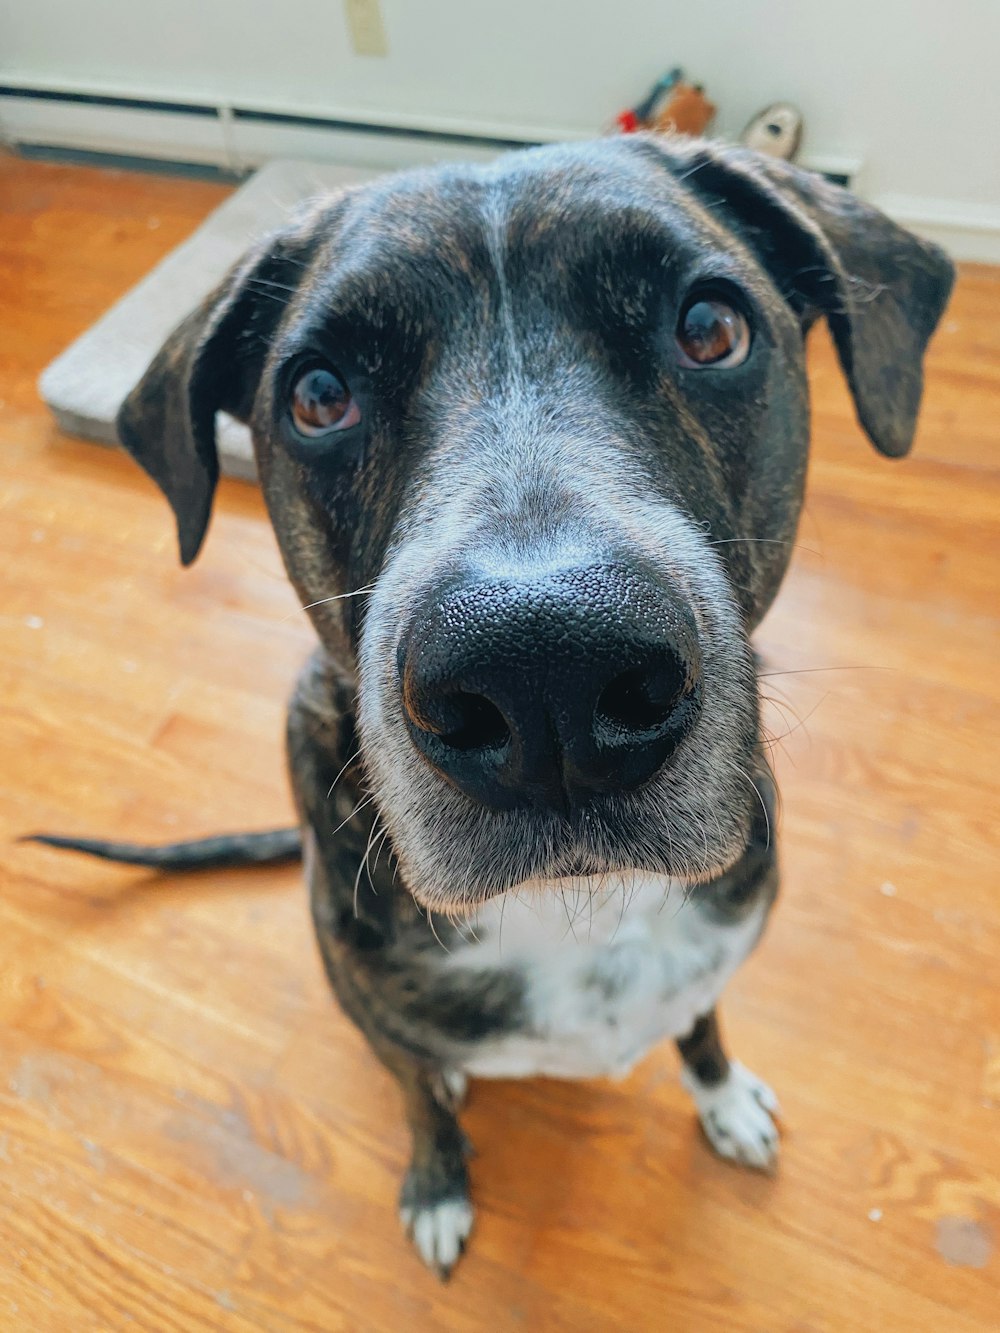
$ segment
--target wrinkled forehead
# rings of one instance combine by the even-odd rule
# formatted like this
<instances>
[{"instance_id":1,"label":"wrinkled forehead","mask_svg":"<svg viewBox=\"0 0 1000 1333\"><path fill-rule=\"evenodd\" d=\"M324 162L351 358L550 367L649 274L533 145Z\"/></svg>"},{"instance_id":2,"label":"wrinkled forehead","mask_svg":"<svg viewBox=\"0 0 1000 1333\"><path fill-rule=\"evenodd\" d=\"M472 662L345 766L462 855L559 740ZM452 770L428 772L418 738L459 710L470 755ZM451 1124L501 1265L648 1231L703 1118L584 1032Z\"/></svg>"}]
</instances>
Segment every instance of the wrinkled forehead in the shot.
<instances>
[{"instance_id":1,"label":"wrinkled forehead","mask_svg":"<svg viewBox=\"0 0 1000 1333\"><path fill-rule=\"evenodd\" d=\"M625 287L638 274L665 280L706 260L731 268L747 259L732 237L668 170L646 161L641 153L610 149L595 154L592 144L586 153L565 146L512 154L494 167L448 168L388 178L355 192L317 245L301 300L295 303L295 323L321 314L345 323L446 325L471 301L477 307L497 293L498 282L538 297L581 280Z\"/></svg>"}]
</instances>

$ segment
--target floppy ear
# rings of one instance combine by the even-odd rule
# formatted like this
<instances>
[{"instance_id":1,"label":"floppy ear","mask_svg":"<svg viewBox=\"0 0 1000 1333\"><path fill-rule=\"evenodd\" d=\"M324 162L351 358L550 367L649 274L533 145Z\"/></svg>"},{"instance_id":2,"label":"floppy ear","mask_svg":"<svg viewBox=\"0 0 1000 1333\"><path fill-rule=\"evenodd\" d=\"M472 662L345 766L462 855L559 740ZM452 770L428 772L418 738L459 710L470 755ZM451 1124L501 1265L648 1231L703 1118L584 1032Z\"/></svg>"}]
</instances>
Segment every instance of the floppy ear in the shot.
<instances>
[{"instance_id":1,"label":"floppy ear","mask_svg":"<svg viewBox=\"0 0 1000 1333\"><path fill-rule=\"evenodd\" d=\"M197 556L206 531L219 470L215 433L215 412L222 410L243 421L249 419L269 341L302 275L310 237L300 228L270 236L246 255L192 314L172 333L118 413L116 425L120 441L163 491L176 515L181 561L188 566Z\"/></svg>"},{"instance_id":2,"label":"floppy ear","mask_svg":"<svg viewBox=\"0 0 1000 1333\"><path fill-rule=\"evenodd\" d=\"M955 268L941 249L905 231L876 209L818 175L761 154L698 142L689 148L669 141L661 148L678 176L717 215L727 213L734 228L756 250L807 327L818 315L826 316L862 427L884 455L899 457L911 448L922 391L922 358L951 293Z\"/></svg>"}]
</instances>

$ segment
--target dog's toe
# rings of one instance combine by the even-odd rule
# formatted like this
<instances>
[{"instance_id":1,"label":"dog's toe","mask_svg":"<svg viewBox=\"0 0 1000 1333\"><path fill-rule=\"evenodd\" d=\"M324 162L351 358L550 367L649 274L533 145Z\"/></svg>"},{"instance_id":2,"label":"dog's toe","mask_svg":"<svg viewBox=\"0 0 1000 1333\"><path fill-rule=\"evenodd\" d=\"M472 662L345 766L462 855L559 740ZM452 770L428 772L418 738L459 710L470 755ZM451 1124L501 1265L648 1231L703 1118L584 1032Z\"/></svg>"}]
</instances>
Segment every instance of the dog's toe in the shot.
<instances>
[{"instance_id":1,"label":"dog's toe","mask_svg":"<svg viewBox=\"0 0 1000 1333\"><path fill-rule=\"evenodd\" d=\"M779 1135L773 1117L778 1114L778 1101L769 1086L737 1062L731 1062L727 1078L712 1087L702 1084L685 1070L684 1083L694 1098L705 1134L715 1151L726 1159L764 1171L772 1171L776 1165L779 1147Z\"/></svg>"},{"instance_id":2,"label":"dog's toe","mask_svg":"<svg viewBox=\"0 0 1000 1333\"><path fill-rule=\"evenodd\" d=\"M434 1078L432 1084L435 1096L441 1105L454 1112L460 1110L464 1104L468 1093L468 1078L462 1070L455 1068L447 1068L440 1071Z\"/></svg>"},{"instance_id":3,"label":"dog's toe","mask_svg":"<svg viewBox=\"0 0 1000 1333\"><path fill-rule=\"evenodd\" d=\"M402 1223L424 1262L443 1279L447 1278L464 1249L473 1224L474 1212L468 1198L456 1197L425 1204L403 1205L400 1210Z\"/></svg>"}]
</instances>

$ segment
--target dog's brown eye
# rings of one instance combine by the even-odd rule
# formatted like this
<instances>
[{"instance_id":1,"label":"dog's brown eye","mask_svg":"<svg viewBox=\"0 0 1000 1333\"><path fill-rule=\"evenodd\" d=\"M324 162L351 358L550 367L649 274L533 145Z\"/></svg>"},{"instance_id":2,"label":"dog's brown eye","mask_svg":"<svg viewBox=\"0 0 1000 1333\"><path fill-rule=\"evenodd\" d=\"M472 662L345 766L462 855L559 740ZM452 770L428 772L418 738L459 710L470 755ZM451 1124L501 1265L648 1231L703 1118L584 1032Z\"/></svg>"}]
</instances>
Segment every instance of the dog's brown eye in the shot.
<instances>
[{"instance_id":1,"label":"dog's brown eye","mask_svg":"<svg viewBox=\"0 0 1000 1333\"><path fill-rule=\"evenodd\" d=\"M361 421L360 407L343 380L329 367L316 366L302 373L293 387L291 408L294 424L300 434L310 437L316 437L348 429Z\"/></svg>"},{"instance_id":2,"label":"dog's brown eye","mask_svg":"<svg viewBox=\"0 0 1000 1333\"><path fill-rule=\"evenodd\" d=\"M701 295L689 300L682 309L676 332L679 364L692 368L706 367L731 368L744 362L750 349L751 338L749 325L744 315L726 300L714 295Z\"/></svg>"}]
</instances>

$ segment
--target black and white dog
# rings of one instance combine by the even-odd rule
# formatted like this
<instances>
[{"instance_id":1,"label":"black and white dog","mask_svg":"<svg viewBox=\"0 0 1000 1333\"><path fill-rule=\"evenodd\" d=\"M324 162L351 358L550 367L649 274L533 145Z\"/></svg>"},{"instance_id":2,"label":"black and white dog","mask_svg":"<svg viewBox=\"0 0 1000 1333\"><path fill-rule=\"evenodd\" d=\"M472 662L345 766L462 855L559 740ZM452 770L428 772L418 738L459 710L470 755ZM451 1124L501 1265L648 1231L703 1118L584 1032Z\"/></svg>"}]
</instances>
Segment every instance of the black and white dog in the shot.
<instances>
[{"instance_id":1,"label":"black and white dog","mask_svg":"<svg viewBox=\"0 0 1000 1333\"><path fill-rule=\"evenodd\" d=\"M921 358L950 292L953 270L943 254L836 187L780 162L703 143L640 136L512 153L490 167L446 168L394 176L324 201L254 249L170 339L122 409L119 435L174 506L185 564L202 545L217 477L214 419L220 409L251 423L262 487L290 577L320 637L292 701L287 738L312 905L322 956L338 999L401 1085L414 1141L401 1215L424 1261L446 1276L473 1225L458 1110L468 1077L619 1075L663 1038L676 1038L705 1132L721 1155L764 1169L776 1160L775 1099L764 1083L723 1053L714 1011L724 984L758 941L776 893L774 787L761 748L751 637L784 577L802 500L809 428L803 337L815 318L826 316L865 431L881 452L897 457L909 449L921 394ZM132 845L71 841L89 851L167 866L259 860L298 849L298 831L141 852Z\"/></svg>"}]
</instances>

